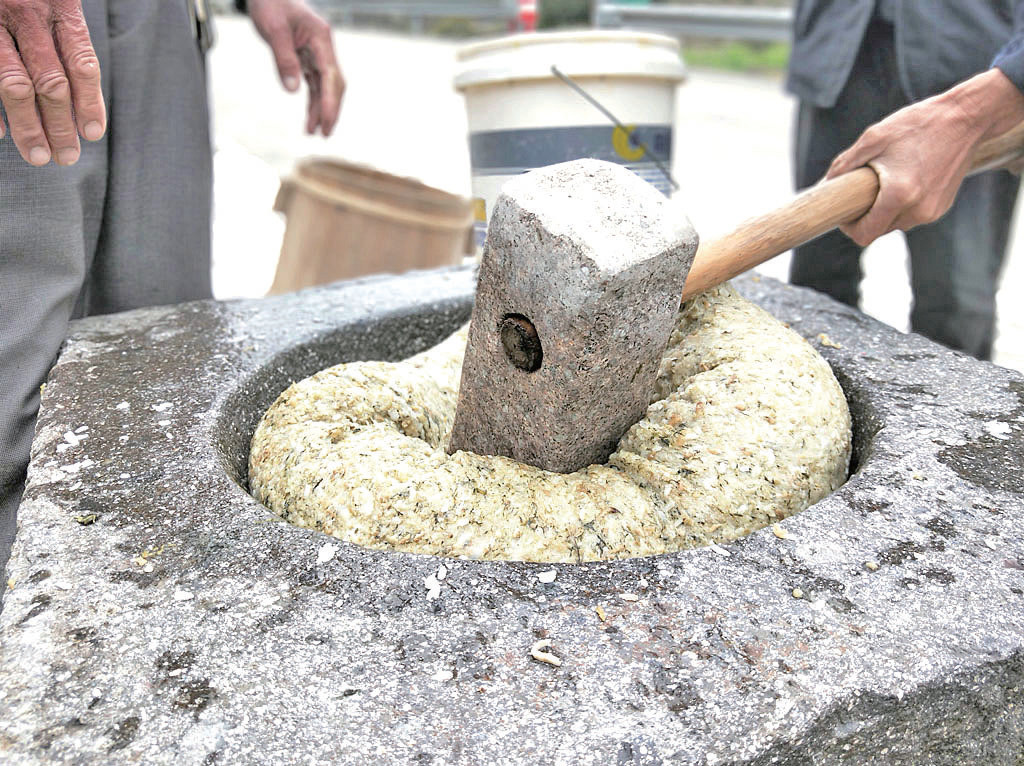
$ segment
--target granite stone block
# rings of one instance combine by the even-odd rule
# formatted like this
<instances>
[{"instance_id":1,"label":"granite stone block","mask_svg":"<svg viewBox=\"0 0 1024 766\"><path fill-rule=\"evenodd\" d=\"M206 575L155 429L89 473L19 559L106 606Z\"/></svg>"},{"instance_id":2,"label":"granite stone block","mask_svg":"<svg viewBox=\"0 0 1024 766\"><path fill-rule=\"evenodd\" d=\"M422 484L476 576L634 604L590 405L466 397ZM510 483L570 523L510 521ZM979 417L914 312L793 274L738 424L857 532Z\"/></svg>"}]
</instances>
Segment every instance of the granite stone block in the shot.
<instances>
[{"instance_id":1,"label":"granite stone block","mask_svg":"<svg viewBox=\"0 0 1024 766\"><path fill-rule=\"evenodd\" d=\"M291 381L344 360L403 357L427 347L469 318L473 273L453 270L371 279L256 301L194 303L77 321L46 386L0 625L0 761L5 764L98 763L199 764L357 763L362 764L1017 764L1024 745L1024 379L1018 374L904 335L822 296L765 279L739 279L739 288L815 344L834 369L850 401L855 431L854 471L844 487L807 510L735 543L656 557L578 565L452 560L368 550L283 523L246 494L247 440L264 410ZM534 659L530 649L546 639L560 667Z\"/></svg>"}]
</instances>

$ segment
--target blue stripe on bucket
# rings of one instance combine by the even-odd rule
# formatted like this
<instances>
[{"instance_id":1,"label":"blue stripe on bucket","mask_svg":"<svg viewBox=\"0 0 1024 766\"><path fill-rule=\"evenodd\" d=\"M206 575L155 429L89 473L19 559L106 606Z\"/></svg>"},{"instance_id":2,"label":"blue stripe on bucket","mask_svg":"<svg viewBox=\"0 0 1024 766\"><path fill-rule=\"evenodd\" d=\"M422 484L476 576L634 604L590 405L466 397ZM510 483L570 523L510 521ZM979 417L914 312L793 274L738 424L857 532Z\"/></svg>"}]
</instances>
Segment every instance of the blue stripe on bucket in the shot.
<instances>
[{"instance_id":1,"label":"blue stripe on bucket","mask_svg":"<svg viewBox=\"0 0 1024 766\"><path fill-rule=\"evenodd\" d=\"M632 141L616 133L617 128L607 125L555 127L478 132L470 134L470 149L472 172L479 175L508 174L582 158L593 158L630 166L647 165L637 161L645 158L639 144L644 144L661 160L667 163L671 157L671 125L631 125Z\"/></svg>"}]
</instances>

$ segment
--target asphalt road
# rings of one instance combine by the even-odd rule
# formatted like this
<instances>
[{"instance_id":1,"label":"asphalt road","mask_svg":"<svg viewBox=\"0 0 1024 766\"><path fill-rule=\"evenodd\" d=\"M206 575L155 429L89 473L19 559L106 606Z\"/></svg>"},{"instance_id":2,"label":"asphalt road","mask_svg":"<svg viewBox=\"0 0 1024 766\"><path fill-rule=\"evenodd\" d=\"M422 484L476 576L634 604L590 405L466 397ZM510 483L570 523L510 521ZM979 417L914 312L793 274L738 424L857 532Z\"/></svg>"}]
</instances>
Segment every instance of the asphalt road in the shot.
<instances>
[{"instance_id":1,"label":"asphalt road","mask_svg":"<svg viewBox=\"0 0 1024 766\"><path fill-rule=\"evenodd\" d=\"M283 218L271 209L281 176L286 175L298 159L316 154L341 157L462 194L470 194L470 174L464 105L452 86L457 43L368 32L336 31L336 44L348 84L341 120L330 139L303 136L304 95L288 94L279 86L270 53L245 18L219 17L218 42L209 59L215 147L214 282L217 297L254 297L264 294L272 281L284 226ZM673 165L684 207L702 237L712 238L742 220L780 205L791 196L790 133L793 104L776 78L693 71L679 90ZM905 331L910 297L902 236L896 232L880 240L866 252L863 310ZM1024 372L1024 302L1019 297L1024 287L1024 234L1016 227L999 298L999 334L995 362ZM759 268L762 273L785 279L789 259L785 254Z\"/></svg>"}]
</instances>

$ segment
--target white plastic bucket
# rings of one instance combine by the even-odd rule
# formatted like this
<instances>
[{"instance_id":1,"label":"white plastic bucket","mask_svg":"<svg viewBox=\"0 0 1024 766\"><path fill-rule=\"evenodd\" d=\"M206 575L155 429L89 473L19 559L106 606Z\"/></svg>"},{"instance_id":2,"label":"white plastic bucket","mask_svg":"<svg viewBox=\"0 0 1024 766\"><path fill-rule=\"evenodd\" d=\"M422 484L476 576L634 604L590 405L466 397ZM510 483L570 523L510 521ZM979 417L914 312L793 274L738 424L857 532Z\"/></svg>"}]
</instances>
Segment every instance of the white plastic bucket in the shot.
<instances>
[{"instance_id":1,"label":"white plastic bucket","mask_svg":"<svg viewBox=\"0 0 1024 766\"><path fill-rule=\"evenodd\" d=\"M668 195L673 188L663 169L670 169L676 88L686 77L678 41L666 36L633 32L595 31L520 35L468 45L458 51L455 87L464 94L468 120L474 203L474 234L478 247L483 243L488 219L502 184L512 177L535 168L589 156L625 165ZM626 131L551 71L553 65L614 116Z\"/></svg>"}]
</instances>

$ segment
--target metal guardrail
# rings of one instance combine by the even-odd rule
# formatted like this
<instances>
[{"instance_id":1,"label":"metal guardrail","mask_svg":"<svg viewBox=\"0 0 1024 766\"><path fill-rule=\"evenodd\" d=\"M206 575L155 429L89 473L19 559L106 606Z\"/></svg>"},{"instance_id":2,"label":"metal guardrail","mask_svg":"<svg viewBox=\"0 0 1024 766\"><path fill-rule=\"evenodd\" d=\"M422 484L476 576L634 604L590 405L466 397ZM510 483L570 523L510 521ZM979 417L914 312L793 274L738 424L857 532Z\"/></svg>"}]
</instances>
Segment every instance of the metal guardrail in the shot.
<instances>
[{"instance_id":1,"label":"metal guardrail","mask_svg":"<svg viewBox=\"0 0 1024 766\"><path fill-rule=\"evenodd\" d=\"M779 8L669 4L659 5L636 5L608 2L596 2L594 10L594 26L601 28L623 28L656 30L691 37L735 39L764 42L789 42L792 36L793 13L791 8Z\"/></svg>"},{"instance_id":2,"label":"metal guardrail","mask_svg":"<svg viewBox=\"0 0 1024 766\"><path fill-rule=\"evenodd\" d=\"M516 22L518 15L517 0L385 0L373 2L369 0L314 0L313 4L329 21L349 26L363 18L393 17L409 21L413 32L423 32L427 19L454 18Z\"/></svg>"}]
</instances>

